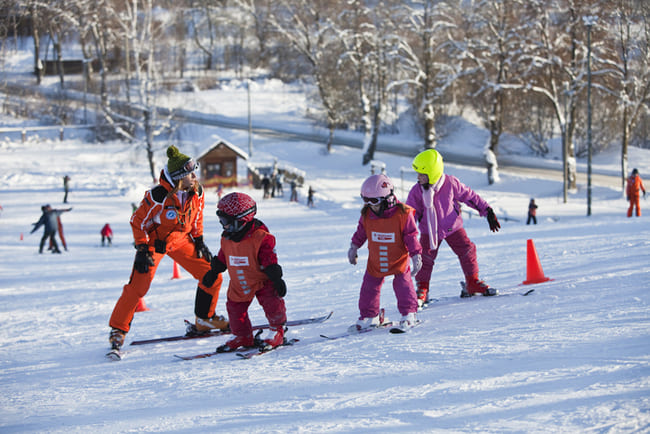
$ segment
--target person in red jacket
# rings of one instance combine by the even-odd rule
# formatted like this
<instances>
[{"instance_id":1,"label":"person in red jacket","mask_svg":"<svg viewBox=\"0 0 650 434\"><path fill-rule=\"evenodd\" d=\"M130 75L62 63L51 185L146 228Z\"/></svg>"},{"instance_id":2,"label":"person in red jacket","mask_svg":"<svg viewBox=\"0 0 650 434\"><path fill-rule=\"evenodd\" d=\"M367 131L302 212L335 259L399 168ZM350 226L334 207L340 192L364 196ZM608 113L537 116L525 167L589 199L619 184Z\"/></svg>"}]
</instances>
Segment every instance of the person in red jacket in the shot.
<instances>
[{"instance_id":1,"label":"person in red jacket","mask_svg":"<svg viewBox=\"0 0 650 434\"><path fill-rule=\"evenodd\" d=\"M419 270L422 264L421 254L422 249L418 239L418 232L413 209L399 202L393 193L394 187L389 177L383 174L369 176L362 185L361 193L364 203L356 230L352 237L351 244L348 254L350 264L357 265L357 250L367 241L369 254L366 270L360 291L359 303L360 317L356 324L350 327L351 331L377 327L383 322L380 316L380 300L381 288L386 276L393 275L393 286L399 312L402 316L399 327L406 328L414 326L417 322L416 313L418 309L417 299L411 275ZM409 264L410 257L412 265Z\"/></svg>"},{"instance_id":2,"label":"person in red jacket","mask_svg":"<svg viewBox=\"0 0 650 434\"><path fill-rule=\"evenodd\" d=\"M221 247L217 255L211 260L211 269L204 277L203 284L208 286L224 272L228 271L230 279L226 305L233 337L224 344L217 348L216 352L229 352L241 347L254 347L272 348L284 343L284 325L286 321L286 308L283 298L286 294L286 284L282 278L283 273L275 251L276 240L264 223L255 218L257 210L255 201L247 194L236 192L225 195L218 203L217 215L224 230L221 239ZM248 309L254 297L258 300L270 325L270 336L260 342L254 337L251 322L248 315Z\"/></svg>"},{"instance_id":3,"label":"person in red jacket","mask_svg":"<svg viewBox=\"0 0 650 434\"><path fill-rule=\"evenodd\" d=\"M642 191L645 198L646 192L645 188L636 168L634 168L630 176L627 181L627 186L626 190L627 198L630 203L627 214L628 217L632 217L634 207L636 207L636 216L639 217L641 216L640 202L640 191Z\"/></svg>"},{"instance_id":4,"label":"person in red jacket","mask_svg":"<svg viewBox=\"0 0 650 434\"><path fill-rule=\"evenodd\" d=\"M108 222L102 228L100 232L102 238L101 239L101 244L103 247L107 241L109 248L112 244L112 242L113 232Z\"/></svg>"},{"instance_id":5,"label":"person in red jacket","mask_svg":"<svg viewBox=\"0 0 650 434\"><path fill-rule=\"evenodd\" d=\"M195 299L196 331L205 332L211 329L228 329L228 323L223 316L214 315L222 280L220 276L208 285L204 285L201 280L210 269L211 252L203 241L204 190L197 180L195 172L197 165L191 158L183 154L173 145L167 148L168 161L166 167L161 171L159 184L147 192L130 221L137 250L130 278L116 304L109 321L111 329L109 341L113 350L120 349L129 330L136 308L149 289L159 263L166 254L170 257L199 281Z\"/></svg>"}]
</instances>

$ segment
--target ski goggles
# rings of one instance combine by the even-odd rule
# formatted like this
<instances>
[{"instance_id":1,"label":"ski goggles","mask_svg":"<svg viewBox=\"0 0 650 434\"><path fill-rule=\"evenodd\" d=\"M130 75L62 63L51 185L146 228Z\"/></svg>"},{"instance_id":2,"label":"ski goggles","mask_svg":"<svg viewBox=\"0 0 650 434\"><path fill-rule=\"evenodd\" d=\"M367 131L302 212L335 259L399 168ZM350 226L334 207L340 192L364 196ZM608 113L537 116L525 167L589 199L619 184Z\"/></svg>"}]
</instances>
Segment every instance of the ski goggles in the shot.
<instances>
[{"instance_id":1,"label":"ski goggles","mask_svg":"<svg viewBox=\"0 0 650 434\"><path fill-rule=\"evenodd\" d=\"M362 196L362 198L365 204L376 205L380 203L384 198L382 197L378 198L372 197L368 197Z\"/></svg>"},{"instance_id":2,"label":"ski goggles","mask_svg":"<svg viewBox=\"0 0 650 434\"><path fill-rule=\"evenodd\" d=\"M181 179L195 171L198 167L198 163L197 163L192 159L190 159L179 169L169 174L173 180L177 180Z\"/></svg>"}]
</instances>

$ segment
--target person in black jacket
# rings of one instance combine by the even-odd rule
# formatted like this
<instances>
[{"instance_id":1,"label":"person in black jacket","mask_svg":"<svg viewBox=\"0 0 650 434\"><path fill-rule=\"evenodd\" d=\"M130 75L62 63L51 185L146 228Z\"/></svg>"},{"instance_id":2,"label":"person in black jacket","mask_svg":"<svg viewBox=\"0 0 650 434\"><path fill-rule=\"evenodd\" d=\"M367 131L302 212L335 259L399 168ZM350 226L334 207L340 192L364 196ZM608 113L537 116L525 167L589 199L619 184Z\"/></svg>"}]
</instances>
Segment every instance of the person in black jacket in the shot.
<instances>
[{"instance_id":1,"label":"person in black jacket","mask_svg":"<svg viewBox=\"0 0 650 434\"><path fill-rule=\"evenodd\" d=\"M40 226L44 226L44 232L40 242L39 253L42 253L45 242L49 237L52 248L52 253L61 253L55 237L58 226L58 218L62 213L70 211L73 208L63 209L54 209L48 204L41 207L42 211L42 214L38 222L34 223L34 227L30 233L34 233Z\"/></svg>"}]
</instances>

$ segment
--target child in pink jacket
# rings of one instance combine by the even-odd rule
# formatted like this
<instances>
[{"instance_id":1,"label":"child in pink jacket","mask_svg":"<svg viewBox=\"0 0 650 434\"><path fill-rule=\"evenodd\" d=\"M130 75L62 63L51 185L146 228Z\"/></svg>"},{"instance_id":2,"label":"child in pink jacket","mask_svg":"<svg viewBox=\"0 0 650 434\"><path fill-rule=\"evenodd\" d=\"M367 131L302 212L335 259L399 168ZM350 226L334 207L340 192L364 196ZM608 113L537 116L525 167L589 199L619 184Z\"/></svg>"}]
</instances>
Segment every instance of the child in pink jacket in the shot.
<instances>
[{"instance_id":1,"label":"child in pink jacket","mask_svg":"<svg viewBox=\"0 0 650 434\"><path fill-rule=\"evenodd\" d=\"M380 316L380 295L385 276L393 275L393 288L397 299L398 309L402 316L400 327L405 328L412 327L417 322L416 315L418 307L415 291L410 272L417 272L421 265L421 247L417 239L417 229L412 209L397 201L393 193L393 184L386 175L371 175L361 186L361 194L364 204L356 231L353 235L348 253L349 263L357 265L357 251L368 240L369 257L360 292L359 304L360 316L358 322L350 330L360 330L379 326L383 320ZM409 264L409 256L412 262L412 270Z\"/></svg>"},{"instance_id":2,"label":"child in pink jacket","mask_svg":"<svg viewBox=\"0 0 650 434\"><path fill-rule=\"evenodd\" d=\"M445 175L442 157L436 150L428 149L418 154L413 161L413 168L418 174L418 183L412 186L405 204L415 209L415 216L419 224L423 263L422 267L416 275L418 304L422 305L428 299L429 285L433 267L441 243L444 239L458 257L465 277L465 290L461 292L461 297L467 297L475 294L496 295L496 291L479 279L479 270L475 245L468 237L463 227L463 220L461 214L461 202L478 211L480 216L486 216L491 232L499 231L500 225L492 209L486 201L470 188L451 175Z\"/></svg>"}]
</instances>

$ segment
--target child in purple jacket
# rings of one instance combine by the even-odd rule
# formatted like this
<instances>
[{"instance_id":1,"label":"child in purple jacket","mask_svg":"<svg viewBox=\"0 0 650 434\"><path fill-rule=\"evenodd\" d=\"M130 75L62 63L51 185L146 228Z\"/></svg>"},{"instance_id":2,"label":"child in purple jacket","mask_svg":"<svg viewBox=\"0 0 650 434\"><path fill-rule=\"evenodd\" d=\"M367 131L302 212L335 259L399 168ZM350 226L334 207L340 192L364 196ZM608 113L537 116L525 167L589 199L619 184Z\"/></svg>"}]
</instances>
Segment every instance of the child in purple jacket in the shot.
<instances>
[{"instance_id":1,"label":"child in purple jacket","mask_svg":"<svg viewBox=\"0 0 650 434\"><path fill-rule=\"evenodd\" d=\"M465 288L461 293L461 297L467 297L477 294L496 295L496 291L479 279L479 270L475 245L468 237L463 227L461 212L461 202L478 211L480 216L486 216L491 231L495 232L500 229L500 225L492 209L486 201L470 188L462 183L456 177L443 174L444 167L442 157L436 150L428 149L418 154L413 161L413 168L418 174L418 181L409 192L406 204L415 209L415 216L419 225L423 264L416 276L418 302L420 306L428 299L429 285L433 267L441 243L444 239L458 257L465 277Z\"/></svg>"}]
</instances>

